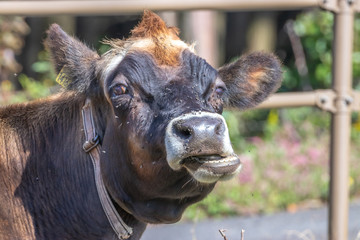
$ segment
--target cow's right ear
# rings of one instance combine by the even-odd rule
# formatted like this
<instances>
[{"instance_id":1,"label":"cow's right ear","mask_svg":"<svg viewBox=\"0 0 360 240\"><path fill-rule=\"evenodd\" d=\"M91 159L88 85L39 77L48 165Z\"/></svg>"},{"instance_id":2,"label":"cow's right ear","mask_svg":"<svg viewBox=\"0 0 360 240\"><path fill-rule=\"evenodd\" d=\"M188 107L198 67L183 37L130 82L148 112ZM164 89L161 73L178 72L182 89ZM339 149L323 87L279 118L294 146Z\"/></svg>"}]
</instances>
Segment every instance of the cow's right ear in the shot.
<instances>
[{"instance_id":1,"label":"cow's right ear","mask_svg":"<svg viewBox=\"0 0 360 240\"><path fill-rule=\"evenodd\" d=\"M225 107L231 107L241 109L245 109L253 107L265 100L269 95L277 90L280 86L282 77L281 64L277 57L272 54L267 53L257 52L240 58L235 62L224 66L219 69L219 75L225 84L228 90L224 97Z\"/></svg>"},{"instance_id":2,"label":"cow's right ear","mask_svg":"<svg viewBox=\"0 0 360 240\"><path fill-rule=\"evenodd\" d=\"M78 40L70 36L62 30L60 26L56 24L52 24L47 32L47 37L45 41L45 46L50 53L56 73L61 72L65 77L66 81L60 84L67 89L75 90L79 92L85 92L96 78L95 65L98 58L99 60L99 55L84 44Z\"/></svg>"}]
</instances>

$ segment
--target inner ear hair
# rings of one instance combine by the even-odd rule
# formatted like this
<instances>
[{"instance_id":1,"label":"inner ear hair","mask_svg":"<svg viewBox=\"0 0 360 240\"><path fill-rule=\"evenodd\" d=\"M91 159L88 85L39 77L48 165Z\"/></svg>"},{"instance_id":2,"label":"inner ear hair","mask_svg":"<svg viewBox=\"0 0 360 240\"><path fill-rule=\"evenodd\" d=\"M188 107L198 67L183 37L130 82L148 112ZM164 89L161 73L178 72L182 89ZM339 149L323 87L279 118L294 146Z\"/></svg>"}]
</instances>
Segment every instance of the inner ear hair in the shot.
<instances>
[{"instance_id":1,"label":"inner ear hair","mask_svg":"<svg viewBox=\"0 0 360 240\"><path fill-rule=\"evenodd\" d=\"M64 32L58 24L52 24L47 32L48 35L45 41L46 48L50 53L54 67L57 73L61 72L61 73L66 75L67 80L66 89L75 90L78 92L85 92L96 78L96 61L100 58L96 51L94 51L78 40Z\"/></svg>"}]
</instances>

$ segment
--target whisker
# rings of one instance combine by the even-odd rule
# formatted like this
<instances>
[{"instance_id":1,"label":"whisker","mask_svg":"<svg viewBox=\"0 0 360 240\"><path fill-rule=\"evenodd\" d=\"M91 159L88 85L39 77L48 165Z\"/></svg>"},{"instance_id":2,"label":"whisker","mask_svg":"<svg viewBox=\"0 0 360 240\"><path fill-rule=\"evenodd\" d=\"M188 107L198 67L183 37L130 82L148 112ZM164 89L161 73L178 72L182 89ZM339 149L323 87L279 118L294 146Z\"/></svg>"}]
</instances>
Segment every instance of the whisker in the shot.
<instances>
[{"instance_id":1,"label":"whisker","mask_svg":"<svg viewBox=\"0 0 360 240\"><path fill-rule=\"evenodd\" d=\"M192 178L186 182L182 187L183 188L188 184L194 180Z\"/></svg>"}]
</instances>

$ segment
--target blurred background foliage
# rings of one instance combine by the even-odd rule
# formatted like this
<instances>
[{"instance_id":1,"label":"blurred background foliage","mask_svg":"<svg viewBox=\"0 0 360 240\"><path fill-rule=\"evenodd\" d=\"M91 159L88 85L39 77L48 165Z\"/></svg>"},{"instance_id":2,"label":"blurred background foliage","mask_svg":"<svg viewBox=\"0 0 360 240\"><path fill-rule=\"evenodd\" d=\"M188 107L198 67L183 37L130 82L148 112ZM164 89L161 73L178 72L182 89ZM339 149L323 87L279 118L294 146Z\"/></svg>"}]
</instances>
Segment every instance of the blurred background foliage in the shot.
<instances>
[{"instance_id":1,"label":"blurred background foliage","mask_svg":"<svg viewBox=\"0 0 360 240\"><path fill-rule=\"evenodd\" d=\"M295 211L302 208L316 207L327 202L329 178L329 137L330 115L315 108L301 107L302 108L240 111L224 111L224 116L228 124L231 140L244 165L240 175L228 182L218 184L213 192L203 201L190 207L185 214L186 219L235 215L245 215L270 212L282 210ZM331 84L331 75L333 28L333 14L323 11L309 11L307 12L293 12L284 17L274 14L266 15L272 19L277 18L276 37L273 44L275 53L279 55L284 64L283 83L279 92L300 91L329 88ZM21 73L21 65L15 56L21 53L25 37L37 24L30 28L27 23L32 21L17 17L0 17L0 104L4 105L44 97L56 91L55 75L50 64L48 54L41 47L37 52L37 58L30 64L31 69ZM353 114L351 163L349 184L352 198L360 197L360 151L358 147L360 143L360 119L358 114ZM360 89L360 18L355 18L353 65L354 88ZM105 33L95 37L82 32L81 37L86 39L93 38L93 43L100 52L107 51L107 46L95 44L105 36ZM122 29L126 36L139 17L125 17L131 24L117 25L115 29ZM233 55L252 50L244 47L235 51L223 49L223 59L234 59ZM239 23L250 26L245 32L252 32L250 21L257 21L252 17ZM115 27L109 27L107 37L125 37L113 34ZM81 29L81 22L89 22L89 19L79 19L77 26ZM232 21L240 17L229 14L227 20ZM232 25L226 25L227 32L231 31ZM95 21L106 22L103 18ZM242 45L242 40L238 40L238 45ZM42 36L35 41L41 42ZM250 12L251 17L257 15Z\"/></svg>"},{"instance_id":2,"label":"blurred background foliage","mask_svg":"<svg viewBox=\"0 0 360 240\"><path fill-rule=\"evenodd\" d=\"M227 112L223 114L229 126L231 140L243 163L243 168L237 179L218 184L213 192L205 200L190 207L186 214L186 218L232 215L247 215L259 213L270 213L274 211L285 210L293 212L303 208L311 208L320 206L327 203L329 179L329 140L330 114L314 108L302 107L290 109L252 110L244 112ZM289 38L294 37L298 38L300 46L292 46L294 57L287 60L284 66L283 83L279 92L302 91L330 88L332 76L331 69L332 60L333 14L322 11L311 11L298 14L295 19L288 20L284 26ZM352 130L349 185L351 198L360 198L360 151L358 147L360 143L359 115L354 112ZM353 85L355 89L360 89L360 63L360 19L355 19L355 40L353 58ZM297 54L296 51L304 51Z\"/></svg>"}]
</instances>

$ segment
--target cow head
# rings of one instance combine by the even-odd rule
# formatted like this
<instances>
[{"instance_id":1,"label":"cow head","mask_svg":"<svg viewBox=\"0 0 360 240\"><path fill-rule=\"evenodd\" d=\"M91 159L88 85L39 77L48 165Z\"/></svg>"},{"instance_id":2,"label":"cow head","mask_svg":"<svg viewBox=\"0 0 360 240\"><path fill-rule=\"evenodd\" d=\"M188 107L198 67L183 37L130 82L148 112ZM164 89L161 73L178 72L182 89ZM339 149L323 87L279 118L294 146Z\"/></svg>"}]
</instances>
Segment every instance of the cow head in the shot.
<instances>
[{"instance_id":1,"label":"cow head","mask_svg":"<svg viewBox=\"0 0 360 240\"><path fill-rule=\"evenodd\" d=\"M279 87L281 76L280 63L273 54L256 53L245 56L236 61L217 70L195 54L193 47L180 40L177 29L168 27L158 16L151 12L145 11L142 21L132 32L131 38L124 40L105 40L113 48L101 56L77 40L64 33L59 26L53 24L48 32L46 44L51 53L56 70L65 72L69 80L65 87L67 91L74 91L77 95L93 98L97 128L101 137L101 168L107 190L116 204L139 220L147 222L173 222L179 220L185 208L191 204L204 198L212 189L218 180L228 179L241 170L241 164L231 145L225 120L221 115L224 107L243 109L254 107Z\"/></svg>"}]
</instances>

